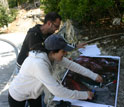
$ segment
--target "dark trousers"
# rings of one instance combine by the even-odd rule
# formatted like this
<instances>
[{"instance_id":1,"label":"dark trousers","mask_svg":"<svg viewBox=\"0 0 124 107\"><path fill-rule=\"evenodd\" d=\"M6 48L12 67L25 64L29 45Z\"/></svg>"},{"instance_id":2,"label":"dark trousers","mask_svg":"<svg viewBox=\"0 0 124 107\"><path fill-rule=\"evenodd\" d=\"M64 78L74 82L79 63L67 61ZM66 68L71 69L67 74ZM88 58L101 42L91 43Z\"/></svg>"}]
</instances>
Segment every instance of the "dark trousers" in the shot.
<instances>
[{"instance_id":1,"label":"dark trousers","mask_svg":"<svg viewBox=\"0 0 124 107\"><path fill-rule=\"evenodd\" d=\"M10 94L8 94L8 98L9 106L12 107L25 107L26 100L24 101L17 101L12 98ZM27 100L30 106L31 107L42 107L41 100L41 96L40 96L36 99L31 99Z\"/></svg>"}]
</instances>

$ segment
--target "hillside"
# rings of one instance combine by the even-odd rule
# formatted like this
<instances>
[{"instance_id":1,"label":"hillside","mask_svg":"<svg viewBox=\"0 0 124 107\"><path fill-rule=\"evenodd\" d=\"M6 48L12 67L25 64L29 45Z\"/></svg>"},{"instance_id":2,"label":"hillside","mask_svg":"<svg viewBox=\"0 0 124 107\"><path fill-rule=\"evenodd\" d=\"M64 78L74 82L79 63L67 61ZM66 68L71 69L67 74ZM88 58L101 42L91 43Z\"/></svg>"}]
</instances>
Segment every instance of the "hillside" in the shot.
<instances>
[{"instance_id":1,"label":"hillside","mask_svg":"<svg viewBox=\"0 0 124 107\"><path fill-rule=\"evenodd\" d=\"M80 41L81 42L85 42L91 40L95 38L104 36L108 35L117 34L117 36L96 41L92 42L98 44L101 50L103 55L107 55L118 56L121 58L120 82L119 88L118 101L118 106L116 107L123 107L124 103L124 83L123 85L124 79L123 80L124 74L124 34L120 36L118 33L124 33L124 28L123 24L115 26L111 25L113 24L107 25L103 24L105 25L101 27L97 27L94 25L89 25L81 27L80 29L76 28L77 36L77 37ZM30 28L36 24L42 24L42 21L44 17L44 12L42 10L38 9L32 9L27 11L24 9L20 9L18 12L17 18L16 19L13 23L9 24L8 28L1 28L0 30L3 32L8 33L21 32L25 32L25 34L28 30Z\"/></svg>"}]
</instances>

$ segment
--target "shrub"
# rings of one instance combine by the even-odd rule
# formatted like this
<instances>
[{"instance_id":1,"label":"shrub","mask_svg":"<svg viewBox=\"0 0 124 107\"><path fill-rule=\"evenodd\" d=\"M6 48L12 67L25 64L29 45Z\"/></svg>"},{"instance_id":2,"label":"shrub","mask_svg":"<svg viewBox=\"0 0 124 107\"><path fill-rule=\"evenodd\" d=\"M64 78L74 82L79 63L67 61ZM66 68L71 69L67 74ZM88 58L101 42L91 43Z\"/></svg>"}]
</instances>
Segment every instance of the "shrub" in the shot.
<instances>
[{"instance_id":1,"label":"shrub","mask_svg":"<svg viewBox=\"0 0 124 107\"><path fill-rule=\"evenodd\" d=\"M5 24L7 26L9 24L7 23L9 18L7 17L9 17L7 13L5 8L0 4L0 27L4 26Z\"/></svg>"},{"instance_id":2,"label":"shrub","mask_svg":"<svg viewBox=\"0 0 124 107\"><path fill-rule=\"evenodd\" d=\"M53 11L60 12L58 13L62 16L63 20L69 19L73 19L72 20L80 23L84 21L85 22L95 21L96 23L100 18L109 17L121 17L122 13L123 15L124 7L124 0L116 1L118 0L42 0L42 2L45 6L45 13L47 13L51 11Z\"/></svg>"},{"instance_id":3,"label":"shrub","mask_svg":"<svg viewBox=\"0 0 124 107\"><path fill-rule=\"evenodd\" d=\"M41 4L45 5L46 6L41 8L44 8L46 14L47 13L53 11L58 12L59 10L59 9L58 5L61 0L41 0Z\"/></svg>"},{"instance_id":4,"label":"shrub","mask_svg":"<svg viewBox=\"0 0 124 107\"><path fill-rule=\"evenodd\" d=\"M30 1L30 3L34 1L35 0L8 0L9 7L11 8L16 7L25 3L29 3Z\"/></svg>"},{"instance_id":5,"label":"shrub","mask_svg":"<svg viewBox=\"0 0 124 107\"><path fill-rule=\"evenodd\" d=\"M17 6L17 0L8 0L9 7L12 8Z\"/></svg>"},{"instance_id":6,"label":"shrub","mask_svg":"<svg viewBox=\"0 0 124 107\"><path fill-rule=\"evenodd\" d=\"M60 11L60 15L65 19L69 18L70 19L80 22L84 21L83 20L87 21L94 20L98 19L102 17L107 13L108 9L112 7L113 3L112 0L100 0L102 1L96 0L91 0L93 1L85 0L61 0L60 4L59 2Z\"/></svg>"},{"instance_id":7,"label":"shrub","mask_svg":"<svg viewBox=\"0 0 124 107\"><path fill-rule=\"evenodd\" d=\"M9 23L13 22L16 18L18 11L15 9L10 9L9 14L9 20L8 21Z\"/></svg>"},{"instance_id":8,"label":"shrub","mask_svg":"<svg viewBox=\"0 0 124 107\"><path fill-rule=\"evenodd\" d=\"M4 25L8 26L8 23L13 22L11 21L15 20L17 14L17 10L13 10L15 9L9 11L8 13L6 9L7 8L4 8L0 3L0 27L4 26Z\"/></svg>"}]
</instances>

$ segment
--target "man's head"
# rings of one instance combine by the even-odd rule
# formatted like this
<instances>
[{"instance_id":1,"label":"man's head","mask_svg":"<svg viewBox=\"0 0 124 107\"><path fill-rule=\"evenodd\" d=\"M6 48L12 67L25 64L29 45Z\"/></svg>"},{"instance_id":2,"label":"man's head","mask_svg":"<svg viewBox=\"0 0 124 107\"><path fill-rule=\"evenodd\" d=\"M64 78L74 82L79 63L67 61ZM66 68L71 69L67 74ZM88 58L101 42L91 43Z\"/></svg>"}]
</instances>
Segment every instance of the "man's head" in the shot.
<instances>
[{"instance_id":1,"label":"man's head","mask_svg":"<svg viewBox=\"0 0 124 107\"><path fill-rule=\"evenodd\" d=\"M54 12L48 12L50 13L46 14L44 21L44 23L47 23L47 21L51 21L52 22L56 21L56 19L60 19L61 21L61 17L58 13Z\"/></svg>"},{"instance_id":2,"label":"man's head","mask_svg":"<svg viewBox=\"0 0 124 107\"><path fill-rule=\"evenodd\" d=\"M46 33L51 34L53 34L57 29L58 31L61 21L61 16L55 12L51 12L47 14L46 15L44 21L44 25L46 30L47 29Z\"/></svg>"}]
</instances>

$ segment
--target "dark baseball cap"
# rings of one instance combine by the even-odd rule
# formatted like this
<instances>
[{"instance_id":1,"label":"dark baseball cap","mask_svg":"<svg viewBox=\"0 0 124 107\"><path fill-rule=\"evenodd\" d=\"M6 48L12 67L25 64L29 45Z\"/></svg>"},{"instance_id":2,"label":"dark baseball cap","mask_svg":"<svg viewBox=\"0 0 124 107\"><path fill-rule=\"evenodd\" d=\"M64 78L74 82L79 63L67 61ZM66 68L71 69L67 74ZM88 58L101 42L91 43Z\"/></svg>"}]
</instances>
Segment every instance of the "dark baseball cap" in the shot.
<instances>
[{"instance_id":1,"label":"dark baseball cap","mask_svg":"<svg viewBox=\"0 0 124 107\"><path fill-rule=\"evenodd\" d=\"M73 46L68 44L64 39L63 36L62 38L60 34L52 34L52 35L48 37L45 41L45 48L48 50L52 50L50 51L55 50L63 49L65 51L71 51L75 48Z\"/></svg>"}]
</instances>

